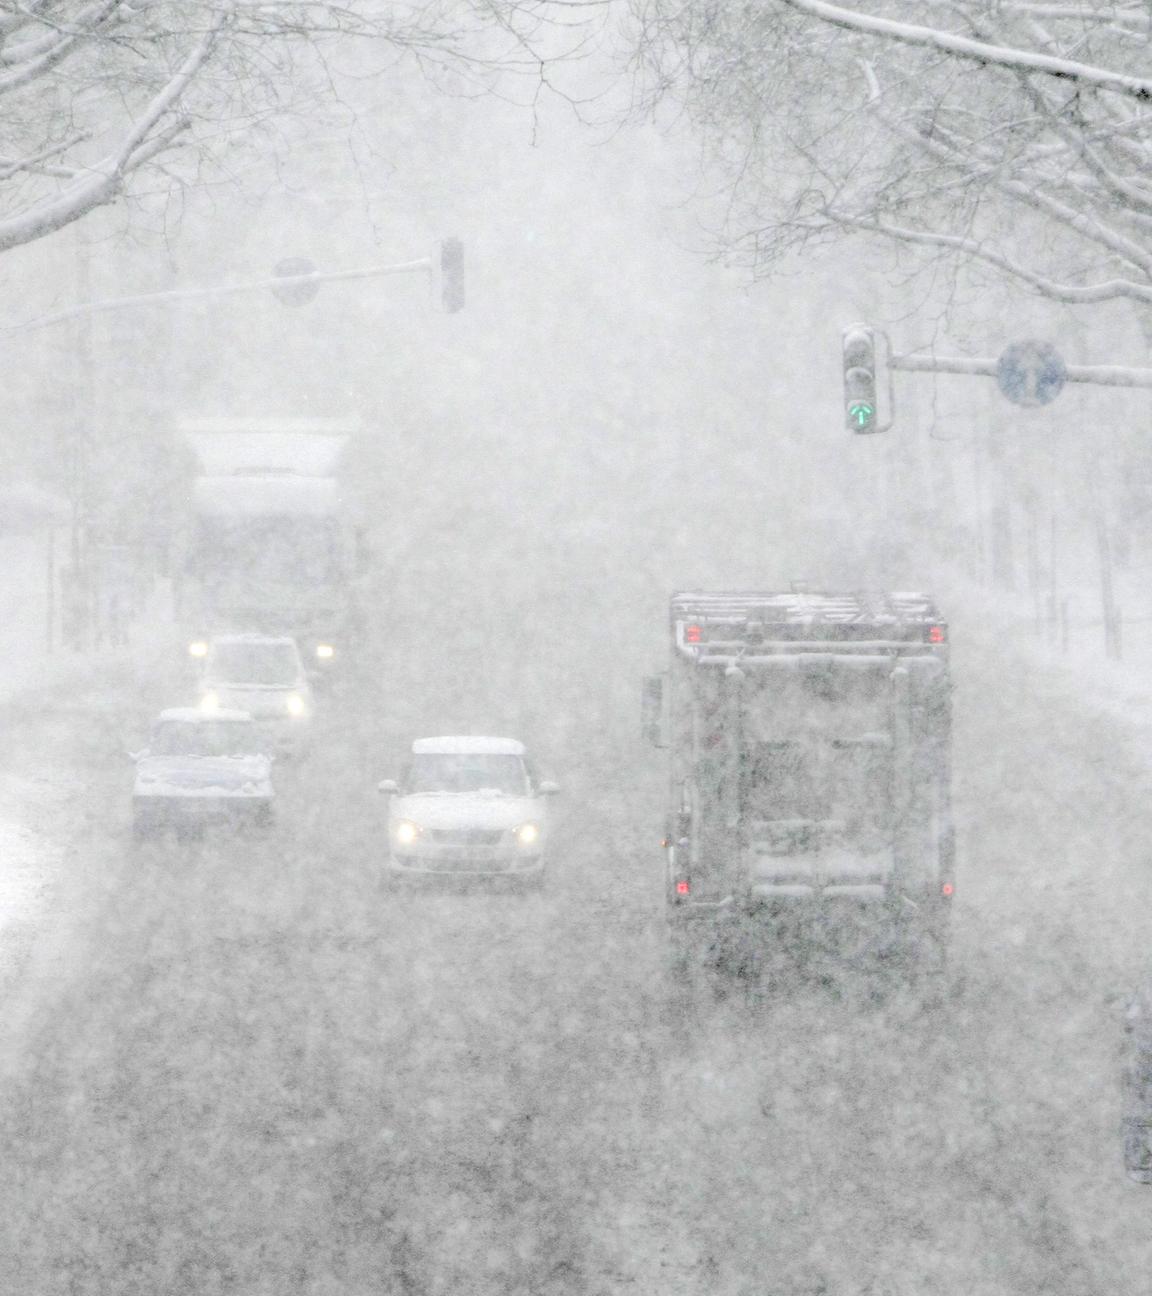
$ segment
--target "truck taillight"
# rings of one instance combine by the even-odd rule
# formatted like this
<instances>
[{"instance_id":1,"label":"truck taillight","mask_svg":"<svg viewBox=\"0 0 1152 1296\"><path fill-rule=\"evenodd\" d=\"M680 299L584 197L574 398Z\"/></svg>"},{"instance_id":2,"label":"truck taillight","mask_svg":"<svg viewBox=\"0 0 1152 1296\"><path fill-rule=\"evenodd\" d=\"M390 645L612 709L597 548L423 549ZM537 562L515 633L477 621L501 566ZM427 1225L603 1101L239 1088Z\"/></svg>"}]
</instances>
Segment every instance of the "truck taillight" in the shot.
<instances>
[{"instance_id":1,"label":"truck taillight","mask_svg":"<svg viewBox=\"0 0 1152 1296\"><path fill-rule=\"evenodd\" d=\"M941 887L941 894L946 898L951 897L954 892L954 888L952 882L944 882Z\"/></svg>"},{"instance_id":2,"label":"truck taillight","mask_svg":"<svg viewBox=\"0 0 1152 1296\"><path fill-rule=\"evenodd\" d=\"M684 637L686 643L693 644L700 644L702 637L701 627L697 624L690 624L685 627Z\"/></svg>"},{"instance_id":3,"label":"truck taillight","mask_svg":"<svg viewBox=\"0 0 1152 1296\"><path fill-rule=\"evenodd\" d=\"M938 625L934 625L929 628L928 635L928 642L935 644L943 644L946 640L946 634L945 627Z\"/></svg>"},{"instance_id":4,"label":"truck taillight","mask_svg":"<svg viewBox=\"0 0 1152 1296\"><path fill-rule=\"evenodd\" d=\"M690 883L686 880L679 880L676 884L676 895L687 896L690 891Z\"/></svg>"}]
</instances>

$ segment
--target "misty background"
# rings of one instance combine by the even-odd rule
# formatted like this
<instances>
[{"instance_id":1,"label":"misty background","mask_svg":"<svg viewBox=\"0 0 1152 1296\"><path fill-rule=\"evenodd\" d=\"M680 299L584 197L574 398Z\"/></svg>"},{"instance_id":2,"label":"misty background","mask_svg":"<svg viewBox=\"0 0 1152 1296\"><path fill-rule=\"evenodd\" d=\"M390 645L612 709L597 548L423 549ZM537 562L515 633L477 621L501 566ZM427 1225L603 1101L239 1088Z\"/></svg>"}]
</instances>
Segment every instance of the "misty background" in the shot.
<instances>
[{"instance_id":1,"label":"misty background","mask_svg":"<svg viewBox=\"0 0 1152 1296\"><path fill-rule=\"evenodd\" d=\"M1148 1194L1122 1179L1118 1130L1122 1000L1147 972L1152 842L1146 820L1152 698L1152 426L1146 393L1073 384L1043 410L1010 406L990 379L897 373L891 432L856 437L843 428L840 328L858 320L889 331L894 351L994 357L1012 340L1046 338L1073 364L1146 364L1147 307L1123 300L1071 307L1002 283L986 268L865 235L798 244L765 269L723 247L731 200L728 161L686 110L637 102L626 15L599 24L584 57L554 70L556 87L428 74L355 42L272 69L300 98L214 140L211 157L4 255L0 267L7 402L0 475L14 492L0 536L0 683L10 739L3 766L11 893L1 1120L14 1171L1 1198L0 1286L14 1293L590 1293L871 1296L1145 1292L1152 1261ZM787 588L793 580L830 588L930 589L953 624L961 871L952 990L943 1009L875 995L851 974L719 994L687 1022L670 1012L660 978L662 758L639 741L639 680L665 663L668 595L675 589ZM187 685L171 608L171 538L188 483L182 417L358 417L352 476L370 531L366 664L332 711L316 767L294 775L291 839L239 866L223 846L143 869L126 848L127 750ZM564 787L556 887L540 902L382 906L370 874L383 829L374 789L417 736L441 732L521 736ZM451 235L465 245L466 308L445 315L422 274L322 284L314 302L293 308L265 290L33 322L82 302L265 279L283 258L306 257L322 272L416 260ZM81 647L66 641L64 572L77 544L137 592L122 644L98 599Z\"/></svg>"}]
</instances>

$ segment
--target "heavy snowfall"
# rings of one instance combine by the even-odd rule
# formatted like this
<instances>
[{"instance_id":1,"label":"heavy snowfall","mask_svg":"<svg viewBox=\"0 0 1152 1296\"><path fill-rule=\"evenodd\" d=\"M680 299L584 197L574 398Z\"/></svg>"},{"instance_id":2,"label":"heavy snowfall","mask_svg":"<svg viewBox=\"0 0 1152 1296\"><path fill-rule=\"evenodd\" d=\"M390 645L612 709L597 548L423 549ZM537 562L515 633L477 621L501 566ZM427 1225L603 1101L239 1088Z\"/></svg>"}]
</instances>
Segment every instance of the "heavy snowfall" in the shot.
<instances>
[{"instance_id":1,"label":"heavy snowfall","mask_svg":"<svg viewBox=\"0 0 1152 1296\"><path fill-rule=\"evenodd\" d=\"M0 455L0 1296L1146 1296L1152 1289L1152 153L1146 6L1009 0L471 0L254 3L249 0L0 0L0 316L7 396Z\"/></svg>"}]
</instances>

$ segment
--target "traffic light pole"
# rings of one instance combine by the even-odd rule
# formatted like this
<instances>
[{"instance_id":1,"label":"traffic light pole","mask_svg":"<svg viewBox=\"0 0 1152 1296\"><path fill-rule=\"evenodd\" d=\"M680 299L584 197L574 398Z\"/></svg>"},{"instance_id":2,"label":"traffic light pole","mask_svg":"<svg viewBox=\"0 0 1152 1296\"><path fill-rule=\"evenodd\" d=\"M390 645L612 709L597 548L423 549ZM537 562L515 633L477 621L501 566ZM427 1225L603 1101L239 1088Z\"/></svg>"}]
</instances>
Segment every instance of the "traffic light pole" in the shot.
<instances>
[{"instance_id":1,"label":"traffic light pole","mask_svg":"<svg viewBox=\"0 0 1152 1296\"><path fill-rule=\"evenodd\" d=\"M439 278L444 309L451 314L463 306L463 250L458 240L448 239L443 241L435 255L395 264L355 268L341 271L315 271L237 283L179 289L79 303L65 309L14 324L0 325L0 331L11 332L29 331L75 318L143 306L236 295L265 290L275 291L291 287L420 273L427 274L433 283Z\"/></svg>"},{"instance_id":2,"label":"traffic light pole","mask_svg":"<svg viewBox=\"0 0 1152 1296\"><path fill-rule=\"evenodd\" d=\"M891 355L887 363L892 370L916 372L939 372L970 376L998 377L999 359L947 357L909 353ZM1066 381L1129 388L1152 388L1152 369L1135 368L1120 366L1067 365L1065 371Z\"/></svg>"}]
</instances>

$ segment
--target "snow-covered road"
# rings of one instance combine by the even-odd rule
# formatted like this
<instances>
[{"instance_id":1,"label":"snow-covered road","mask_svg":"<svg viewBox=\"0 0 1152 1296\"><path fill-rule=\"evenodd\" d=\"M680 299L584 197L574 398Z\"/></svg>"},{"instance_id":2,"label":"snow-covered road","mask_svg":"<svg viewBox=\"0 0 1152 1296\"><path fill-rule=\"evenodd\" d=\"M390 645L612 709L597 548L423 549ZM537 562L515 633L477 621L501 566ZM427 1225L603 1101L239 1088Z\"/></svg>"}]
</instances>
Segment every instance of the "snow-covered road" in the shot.
<instances>
[{"instance_id":1,"label":"snow-covered road","mask_svg":"<svg viewBox=\"0 0 1152 1296\"><path fill-rule=\"evenodd\" d=\"M942 1008L850 967L797 970L782 960L758 987L707 987L687 1004L670 995L662 973L656 782L640 777L625 790L603 774L597 746L568 718L566 748L591 753L582 767L556 769L568 786L563 840L545 896L381 895L372 863L381 821L372 783L407 724L385 698L349 705L308 766L282 773L291 794L278 840L261 846L221 841L133 854L127 842L127 769L95 757L146 715L96 696L26 710L13 737L33 761L88 725L92 736L72 758L87 787L53 823L71 860L42 925L53 959L33 959L0 1013L5 1048L0 1117L7 1169L0 1192L0 1290L24 1293L361 1293L720 1296L921 1296L1137 1296L1152 1270L1151 1198L1122 1177L1118 1132L1119 998L1145 965L1152 935L1152 827L1145 818L1148 782L1133 732L1083 704L1042 668L995 654L956 621L958 801L964 858L956 916L956 985Z\"/></svg>"}]
</instances>

